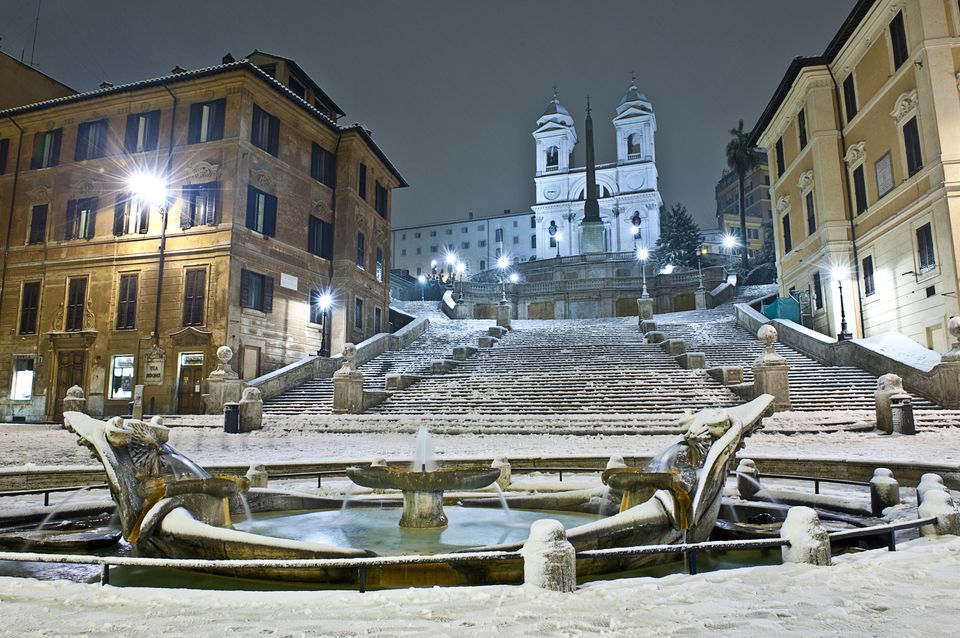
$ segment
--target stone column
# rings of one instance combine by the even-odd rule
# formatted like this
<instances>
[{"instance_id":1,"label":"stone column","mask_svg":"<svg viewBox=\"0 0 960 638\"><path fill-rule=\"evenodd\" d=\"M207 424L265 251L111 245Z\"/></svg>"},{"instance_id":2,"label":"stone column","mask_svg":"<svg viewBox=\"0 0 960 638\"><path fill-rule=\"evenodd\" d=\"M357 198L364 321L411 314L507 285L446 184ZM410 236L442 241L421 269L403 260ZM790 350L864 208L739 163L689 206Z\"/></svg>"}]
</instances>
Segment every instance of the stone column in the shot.
<instances>
[{"instance_id":1,"label":"stone column","mask_svg":"<svg viewBox=\"0 0 960 638\"><path fill-rule=\"evenodd\" d=\"M243 390L242 397L239 403L239 426L240 432L246 432L262 429L263 403L261 393L259 389L255 387L248 387Z\"/></svg>"},{"instance_id":2,"label":"stone column","mask_svg":"<svg viewBox=\"0 0 960 638\"><path fill-rule=\"evenodd\" d=\"M704 290L697 290L695 293L695 309L700 310L708 308L707 303L707 292Z\"/></svg>"},{"instance_id":3,"label":"stone column","mask_svg":"<svg viewBox=\"0 0 960 638\"><path fill-rule=\"evenodd\" d=\"M575 549L567 539L564 527L559 521L552 519L539 519L531 525L529 537L520 551L524 561L524 585L559 592L573 592L576 588L576 568Z\"/></svg>"},{"instance_id":4,"label":"stone column","mask_svg":"<svg viewBox=\"0 0 960 638\"><path fill-rule=\"evenodd\" d=\"M831 565L831 552L829 536L826 530L821 524L816 511L808 507L797 506L789 509L787 516L781 527L780 537L790 541L790 545L781 548L783 562L796 563L805 563L822 566Z\"/></svg>"},{"instance_id":5,"label":"stone column","mask_svg":"<svg viewBox=\"0 0 960 638\"><path fill-rule=\"evenodd\" d=\"M939 394L937 402L946 408L951 409L960 408L960 317L954 316L948 320L948 331L954 340L951 350L941 356L941 362L934 369L939 378Z\"/></svg>"},{"instance_id":6,"label":"stone column","mask_svg":"<svg viewBox=\"0 0 960 638\"><path fill-rule=\"evenodd\" d=\"M764 353L753 363L754 382L756 395L769 394L774 397L773 407L774 411L787 411L791 409L789 382L789 367L786 359L776 353L772 345L777 339L777 331L771 324L765 324L759 328L757 335L759 340L765 345Z\"/></svg>"},{"instance_id":7,"label":"stone column","mask_svg":"<svg viewBox=\"0 0 960 638\"><path fill-rule=\"evenodd\" d=\"M871 510L874 516L882 516L883 510L896 505L900 504L900 495L899 484L893 476L892 471L887 468L877 468L874 473L870 482L871 502Z\"/></svg>"},{"instance_id":8,"label":"stone column","mask_svg":"<svg viewBox=\"0 0 960 638\"><path fill-rule=\"evenodd\" d=\"M355 360L356 354L356 348L354 344L348 343L344 345L342 353L343 361L342 367L334 373L333 378L334 393L333 398L333 413L350 413L355 414L362 413L364 404L363 393L363 374L357 369Z\"/></svg>"},{"instance_id":9,"label":"stone column","mask_svg":"<svg viewBox=\"0 0 960 638\"><path fill-rule=\"evenodd\" d=\"M227 346L221 346L216 353L219 363L217 367L209 376L206 381L207 392L204 398L204 406L206 414L222 414L224 403L236 402L240 401L242 391L246 384L231 367L229 362L233 357L233 350Z\"/></svg>"},{"instance_id":10,"label":"stone column","mask_svg":"<svg viewBox=\"0 0 960 638\"><path fill-rule=\"evenodd\" d=\"M86 409L86 400L83 389L79 386L75 385L68 389L66 395L62 401L62 407L64 412L72 411L85 413Z\"/></svg>"}]
</instances>

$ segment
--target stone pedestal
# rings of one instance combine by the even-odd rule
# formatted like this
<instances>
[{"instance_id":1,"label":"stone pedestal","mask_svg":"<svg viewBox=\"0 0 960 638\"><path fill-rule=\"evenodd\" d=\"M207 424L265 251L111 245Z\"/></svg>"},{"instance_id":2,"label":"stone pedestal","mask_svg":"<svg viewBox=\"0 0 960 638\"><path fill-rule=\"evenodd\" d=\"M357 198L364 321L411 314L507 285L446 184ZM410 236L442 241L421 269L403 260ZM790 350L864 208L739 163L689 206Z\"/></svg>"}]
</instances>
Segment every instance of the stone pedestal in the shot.
<instances>
[{"instance_id":1,"label":"stone pedestal","mask_svg":"<svg viewBox=\"0 0 960 638\"><path fill-rule=\"evenodd\" d=\"M681 367L685 369L705 369L705 354L698 352L686 352L675 357Z\"/></svg>"},{"instance_id":2,"label":"stone pedestal","mask_svg":"<svg viewBox=\"0 0 960 638\"><path fill-rule=\"evenodd\" d=\"M647 320L640 320L640 332L644 334L649 333L647 332L657 331L657 325L655 321L651 319Z\"/></svg>"},{"instance_id":3,"label":"stone pedestal","mask_svg":"<svg viewBox=\"0 0 960 638\"><path fill-rule=\"evenodd\" d=\"M482 349L487 348L491 348L499 343L500 339L494 337L488 336L479 336L478 339L478 347Z\"/></svg>"},{"instance_id":4,"label":"stone pedestal","mask_svg":"<svg viewBox=\"0 0 960 638\"><path fill-rule=\"evenodd\" d=\"M268 474L264 465L260 464L255 464L250 466L245 476L249 482L249 486L252 488L264 488L268 487Z\"/></svg>"},{"instance_id":5,"label":"stone pedestal","mask_svg":"<svg viewBox=\"0 0 960 638\"><path fill-rule=\"evenodd\" d=\"M768 324L760 327L758 331L758 337L765 347L765 352L753 363L754 383L755 395L770 394L775 398L772 407L774 411L787 411L791 409L789 382L789 367L786 359L776 353L772 345L777 340L777 333L774 327Z\"/></svg>"},{"instance_id":6,"label":"stone pedestal","mask_svg":"<svg viewBox=\"0 0 960 638\"><path fill-rule=\"evenodd\" d=\"M597 221L591 222L585 221L581 223L581 254L593 254L605 252L605 227L602 221Z\"/></svg>"},{"instance_id":7,"label":"stone pedestal","mask_svg":"<svg viewBox=\"0 0 960 638\"><path fill-rule=\"evenodd\" d=\"M781 528L780 537L790 541L790 545L781 548L783 563L804 563L823 566L831 565L831 552L829 536L825 528L821 525L818 515L811 507L791 507Z\"/></svg>"},{"instance_id":8,"label":"stone pedestal","mask_svg":"<svg viewBox=\"0 0 960 638\"><path fill-rule=\"evenodd\" d=\"M418 492L403 490L403 512L398 526L408 528L438 528L447 526L448 521L443 510L443 492Z\"/></svg>"},{"instance_id":9,"label":"stone pedestal","mask_svg":"<svg viewBox=\"0 0 960 638\"><path fill-rule=\"evenodd\" d=\"M575 549L567 539L564 527L559 521L552 519L540 519L531 524L529 537L520 551L524 561L524 585L559 592L573 592L576 588L576 568Z\"/></svg>"},{"instance_id":10,"label":"stone pedestal","mask_svg":"<svg viewBox=\"0 0 960 638\"><path fill-rule=\"evenodd\" d=\"M647 342L653 344L657 343L661 343L666 339L665 334L661 331L650 331L643 334Z\"/></svg>"},{"instance_id":11,"label":"stone pedestal","mask_svg":"<svg viewBox=\"0 0 960 638\"><path fill-rule=\"evenodd\" d=\"M704 290L697 290L695 293L695 308L698 310L707 309L707 292Z\"/></svg>"},{"instance_id":12,"label":"stone pedestal","mask_svg":"<svg viewBox=\"0 0 960 638\"><path fill-rule=\"evenodd\" d=\"M363 406L363 375L360 371L345 372L338 370L333 377L334 392L333 397L333 413L362 414Z\"/></svg>"},{"instance_id":13,"label":"stone pedestal","mask_svg":"<svg viewBox=\"0 0 960 638\"><path fill-rule=\"evenodd\" d=\"M511 323L511 308L510 304L501 304L497 306L497 313L496 324L497 326L510 329Z\"/></svg>"},{"instance_id":14,"label":"stone pedestal","mask_svg":"<svg viewBox=\"0 0 960 638\"><path fill-rule=\"evenodd\" d=\"M899 484L893 476L892 471L887 468L877 468L874 473L870 482L871 502L871 510L874 516L881 516L884 509L894 506L900 503L900 495Z\"/></svg>"},{"instance_id":15,"label":"stone pedestal","mask_svg":"<svg viewBox=\"0 0 960 638\"><path fill-rule=\"evenodd\" d=\"M653 320L654 310L654 302L652 298L637 298L638 314L638 320L642 328L642 322Z\"/></svg>"},{"instance_id":16,"label":"stone pedestal","mask_svg":"<svg viewBox=\"0 0 960 638\"><path fill-rule=\"evenodd\" d=\"M233 350L227 346L221 346L216 353L219 363L217 367L209 376L205 382L207 392L203 397L204 409L207 414L222 414L224 403L240 402L242 391L246 384L231 367L229 363L233 356Z\"/></svg>"},{"instance_id":17,"label":"stone pedestal","mask_svg":"<svg viewBox=\"0 0 960 638\"><path fill-rule=\"evenodd\" d=\"M68 388L66 395L62 401L62 407L64 412L72 411L85 413L86 409L86 401L83 389L76 385Z\"/></svg>"},{"instance_id":18,"label":"stone pedestal","mask_svg":"<svg viewBox=\"0 0 960 638\"><path fill-rule=\"evenodd\" d=\"M683 354L685 351L685 342L681 339L670 339L663 341L661 346L666 353L675 356Z\"/></svg>"},{"instance_id":19,"label":"stone pedestal","mask_svg":"<svg viewBox=\"0 0 960 638\"><path fill-rule=\"evenodd\" d=\"M262 429L263 403L260 390L254 387L248 387L243 390L241 399L239 403L239 424L240 432L246 432Z\"/></svg>"}]
</instances>

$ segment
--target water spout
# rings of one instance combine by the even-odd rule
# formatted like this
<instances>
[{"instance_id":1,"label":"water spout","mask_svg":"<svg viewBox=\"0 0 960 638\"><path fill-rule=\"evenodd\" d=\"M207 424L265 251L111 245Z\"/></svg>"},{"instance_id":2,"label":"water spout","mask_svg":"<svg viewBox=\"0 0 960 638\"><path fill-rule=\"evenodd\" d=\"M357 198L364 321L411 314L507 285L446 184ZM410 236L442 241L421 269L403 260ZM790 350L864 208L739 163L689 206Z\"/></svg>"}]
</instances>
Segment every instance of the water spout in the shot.
<instances>
[{"instance_id":1,"label":"water spout","mask_svg":"<svg viewBox=\"0 0 960 638\"><path fill-rule=\"evenodd\" d=\"M416 436L413 460L411 467L411 471L419 471L424 472L435 470L435 462L433 456L433 447L431 437L426 427L421 426L418 430Z\"/></svg>"}]
</instances>

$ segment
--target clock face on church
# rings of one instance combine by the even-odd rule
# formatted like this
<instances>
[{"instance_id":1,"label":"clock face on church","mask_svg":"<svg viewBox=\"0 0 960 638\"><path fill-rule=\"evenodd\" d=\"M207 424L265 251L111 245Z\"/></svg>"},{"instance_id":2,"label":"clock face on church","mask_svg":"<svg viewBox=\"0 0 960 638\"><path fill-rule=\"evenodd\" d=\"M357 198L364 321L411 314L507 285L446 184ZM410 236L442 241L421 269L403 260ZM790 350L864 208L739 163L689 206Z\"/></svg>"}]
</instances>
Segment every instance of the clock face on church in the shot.
<instances>
[{"instance_id":1,"label":"clock face on church","mask_svg":"<svg viewBox=\"0 0 960 638\"><path fill-rule=\"evenodd\" d=\"M643 187L644 183L644 175L641 173L636 173L629 176L626 181L627 186L632 190L638 190Z\"/></svg>"},{"instance_id":2,"label":"clock face on church","mask_svg":"<svg viewBox=\"0 0 960 638\"><path fill-rule=\"evenodd\" d=\"M555 200L559 196L560 192L559 188L555 186L549 186L544 189L543 193L545 198L549 200Z\"/></svg>"}]
</instances>

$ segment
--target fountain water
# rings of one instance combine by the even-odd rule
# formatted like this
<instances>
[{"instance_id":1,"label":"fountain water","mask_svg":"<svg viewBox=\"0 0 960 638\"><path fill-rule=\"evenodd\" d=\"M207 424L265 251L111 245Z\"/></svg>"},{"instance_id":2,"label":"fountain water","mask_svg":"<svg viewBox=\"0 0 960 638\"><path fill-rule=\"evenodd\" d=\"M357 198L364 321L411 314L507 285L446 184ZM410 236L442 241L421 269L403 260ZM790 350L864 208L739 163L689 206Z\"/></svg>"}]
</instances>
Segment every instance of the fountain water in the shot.
<instances>
[{"instance_id":1,"label":"fountain water","mask_svg":"<svg viewBox=\"0 0 960 638\"><path fill-rule=\"evenodd\" d=\"M414 453L411 465L411 471L416 472L427 472L435 470L436 466L434 458L432 440L427 427L421 426L418 430L416 435Z\"/></svg>"}]
</instances>

